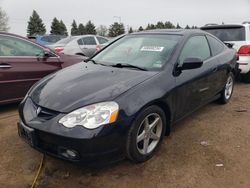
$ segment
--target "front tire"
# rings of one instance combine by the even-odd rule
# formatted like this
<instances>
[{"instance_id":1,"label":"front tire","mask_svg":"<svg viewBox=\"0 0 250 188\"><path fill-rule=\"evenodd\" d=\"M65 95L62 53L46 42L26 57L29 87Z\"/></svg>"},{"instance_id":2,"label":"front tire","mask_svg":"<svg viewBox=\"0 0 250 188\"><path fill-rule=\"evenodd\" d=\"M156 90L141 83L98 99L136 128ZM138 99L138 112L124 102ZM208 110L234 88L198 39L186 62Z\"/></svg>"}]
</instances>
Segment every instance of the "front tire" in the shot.
<instances>
[{"instance_id":1,"label":"front tire","mask_svg":"<svg viewBox=\"0 0 250 188\"><path fill-rule=\"evenodd\" d=\"M226 84L223 90L222 89L220 100L219 100L221 104L227 104L230 100L232 96L234 87L234 77L233 73L229 73Z\"/></svg>"},{"instance_id":2,"label":"front tire","mask_svg":"<svg viewBox=\"0 0 250 188\"><path fill-rule=\"evenodd\" d=\"M152 106L148 107L139 114L133 123L128 133L126 147L126 154L129 159L134 161L137 162L143 162L149 160L154 154L158 148L165 134L166 128L166 119L164 111L159 107L157 106Z\"/></svg>"}]
</instances>

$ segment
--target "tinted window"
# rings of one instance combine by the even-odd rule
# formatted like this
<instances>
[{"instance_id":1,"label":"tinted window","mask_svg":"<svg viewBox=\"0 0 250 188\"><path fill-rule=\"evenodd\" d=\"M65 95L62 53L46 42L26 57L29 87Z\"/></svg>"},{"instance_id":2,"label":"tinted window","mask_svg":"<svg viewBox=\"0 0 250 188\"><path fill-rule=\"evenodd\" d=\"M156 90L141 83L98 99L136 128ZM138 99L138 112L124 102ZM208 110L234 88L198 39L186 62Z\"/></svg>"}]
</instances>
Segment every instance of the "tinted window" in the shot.
<instances>
[{"instance_id":1,"label":"tinted window","mask_svg":"<svg viewBox=\"0 0 250 188\"><path fill-rule=\"evenodd\" d=\"M203 29L212 34L218 38L223 41L244 41L245 39L245 28L243 27L236 27L234 28L219 28L207 29Z\"/></svg>"},{"instance_id":2,"label":"tinted window","mask_svg":"<svg viewBox=\"0 0 250 188\"><path fill-rule=\"evenodd\" d=\"M13 37L4 36L0 36L0 56L35 56L39 55L43 53L43 49L35 45L24 40Z\"/></svg>"},{"instance_id":3,"label":"tinted window","mask_svg":"<svg viewBox=\"0 0 250 188\"><path fill-rule=\"evenodd\" d=\"M179 64L182 65L184 60L187 58L198 58L202 60L203 61L207 59L211 56L209 46L207 40L205 36L195 36L191 38L190 38L185 45L181 53L179 60Z\"/></svg>"},{"instance_id":4,"label":"tinted window","mask_svg":"<svg viewBox=\"0 0 250 188\"><path fill-rule=\"evenodd\" d=\"M62 39L57 42L56 44L59 45L66 45L67 44L76 38L77 37L68 37L63 39Z\"/></svg>"},{"instance_id":5,"label":"tinted window","mask_svg":"<svg viewBox=\"0 0 250 188\"><path fill-rule=\"evenodd\" d=\"M112 65L120 63L121 64L129 64L148 69L150 70L159 69L166 63L171 56L174 49L178 42L182 36L176 35L148 35L129 35L115 42L109 46L93 58L96 62L100 62L107 65Z\"/></svg>"},{"instance_id":6,"label":"tinted window","mask_svg":"<svg viewBox=\"0 0 250 188\"><path fill-rule=\"evenodd\" d=\"M82 39L78 39L80 40L77 40L78 45L83 45L83 43Z\"/></svg>"},{"instance_id":7,"label":"tinted window","mask_svg":"<svg viewBox=\"0 0 250 188\"><path fill-rule=\"evenodd\" d=\"M97 37L97 41L98 40L100 44L104 44L104 43L108 42L108 40L104 38L100 37Z\"/></svg>"},{"instance_id":8,"label":"tinted window","mask_svg":"<svg viewBox=\"0 0 250 188\"><path fill-rule=\"evenodd\" d=\"M207 36L207 38L209 42L210 46L213 56L214 56L222 52L224 48L224 44L213 37L209 36Z\"/></svg>"},{"instance_id":9,"label":"tinted window","mask_svg":"<svg viewBox=\"0 0 250 188\"><path fill-rule=\"evenodd\" d=\"M96 42L94 37L86 37L82 38L84 45L96 45Z\"/></svg>"},{"instance_id":10,"label":"tinted window","mask_svg":"<svg viewBox=\"0 0 250 188\"><path fill-rule=\"evenodd\" d=\"M60 40L62 37L58 36L43 36L41 39L42 41L54 43Z\"/></svg>"}]
</instances>

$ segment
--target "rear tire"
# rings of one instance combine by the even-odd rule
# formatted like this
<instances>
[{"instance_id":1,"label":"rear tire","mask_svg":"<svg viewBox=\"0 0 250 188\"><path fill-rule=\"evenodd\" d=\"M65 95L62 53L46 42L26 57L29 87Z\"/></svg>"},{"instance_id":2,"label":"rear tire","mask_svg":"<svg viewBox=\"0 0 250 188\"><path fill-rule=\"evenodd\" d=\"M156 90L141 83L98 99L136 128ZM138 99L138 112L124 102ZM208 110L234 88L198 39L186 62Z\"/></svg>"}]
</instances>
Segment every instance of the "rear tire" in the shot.
<instances>
[{"instance_id":1,"label":"rear tire","mask_svg":"<svg viewBox=\"0 0 250 188\"><path fill-rule=\"evenodd\" d=\"M139 114L134 121L128 133L126 145L126 156L131 160L138 163L143 162L148 160L152 157L159 147L165 134L166 128L166 119L164 111L159 107L154 105L155 106L150 106L148 107L140 113Z\"/></svg>"},{"instance_id":2,"label":"rear tire","mask_svg":"<svg viewBox=\"0 0 250 188\"><path fill-rule=\"evenodd\" d=\"M221 93L221 98L220 96L219 102L222 104L227 104L230 100L232 96L234 87L234 77L233 73L229 73L226 84L224 87L224 88Z\"/></svg>"}]
</instances>

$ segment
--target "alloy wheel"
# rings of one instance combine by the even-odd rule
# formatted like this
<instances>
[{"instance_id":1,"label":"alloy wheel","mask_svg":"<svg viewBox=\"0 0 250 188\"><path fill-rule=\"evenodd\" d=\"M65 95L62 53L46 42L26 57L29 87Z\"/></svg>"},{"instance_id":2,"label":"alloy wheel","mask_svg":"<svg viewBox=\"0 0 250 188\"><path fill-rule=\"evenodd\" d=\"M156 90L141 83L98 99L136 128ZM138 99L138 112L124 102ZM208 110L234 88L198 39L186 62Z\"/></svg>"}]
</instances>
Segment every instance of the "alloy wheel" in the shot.
<instances>
[{"instance_id":1,"label":"alloy wheel","mask_svg":"<svg viewBox=\"0 0 250 188\"><path fill-rule=\"evenodd\" d=\"M140 125L140 126L137 133L137 141L136 139L137 144L137 148L139 152L143 155L146 155L152 152L157 146L160 140L163 129L163 125L162 120L159 114L155 113L151 113L144 119Z\"/></svg>"}]
</instances>

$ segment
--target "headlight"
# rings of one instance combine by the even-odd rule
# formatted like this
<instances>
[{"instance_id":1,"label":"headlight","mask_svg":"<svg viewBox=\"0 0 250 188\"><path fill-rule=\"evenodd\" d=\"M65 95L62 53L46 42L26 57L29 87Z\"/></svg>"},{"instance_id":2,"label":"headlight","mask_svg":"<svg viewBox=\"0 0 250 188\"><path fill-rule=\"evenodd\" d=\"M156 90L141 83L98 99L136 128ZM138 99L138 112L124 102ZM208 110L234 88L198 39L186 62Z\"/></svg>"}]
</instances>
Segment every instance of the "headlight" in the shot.
<instances>
[{"instance_id":1,"label":"headlight","mask_svg":"<svg viewBox=\"0 0 250 188\"><path fill-rule=\"evenodd\" d=\"M76 110L68 114L59 120L59 123L63 125L68 128L72 128L78 125L82 126L89 129L94 129L102 125L115 122L117 118L118 114L119 108L118 104L115 102L103 102L101 103L93 104Z\"/></svg>"}]
</instances>

